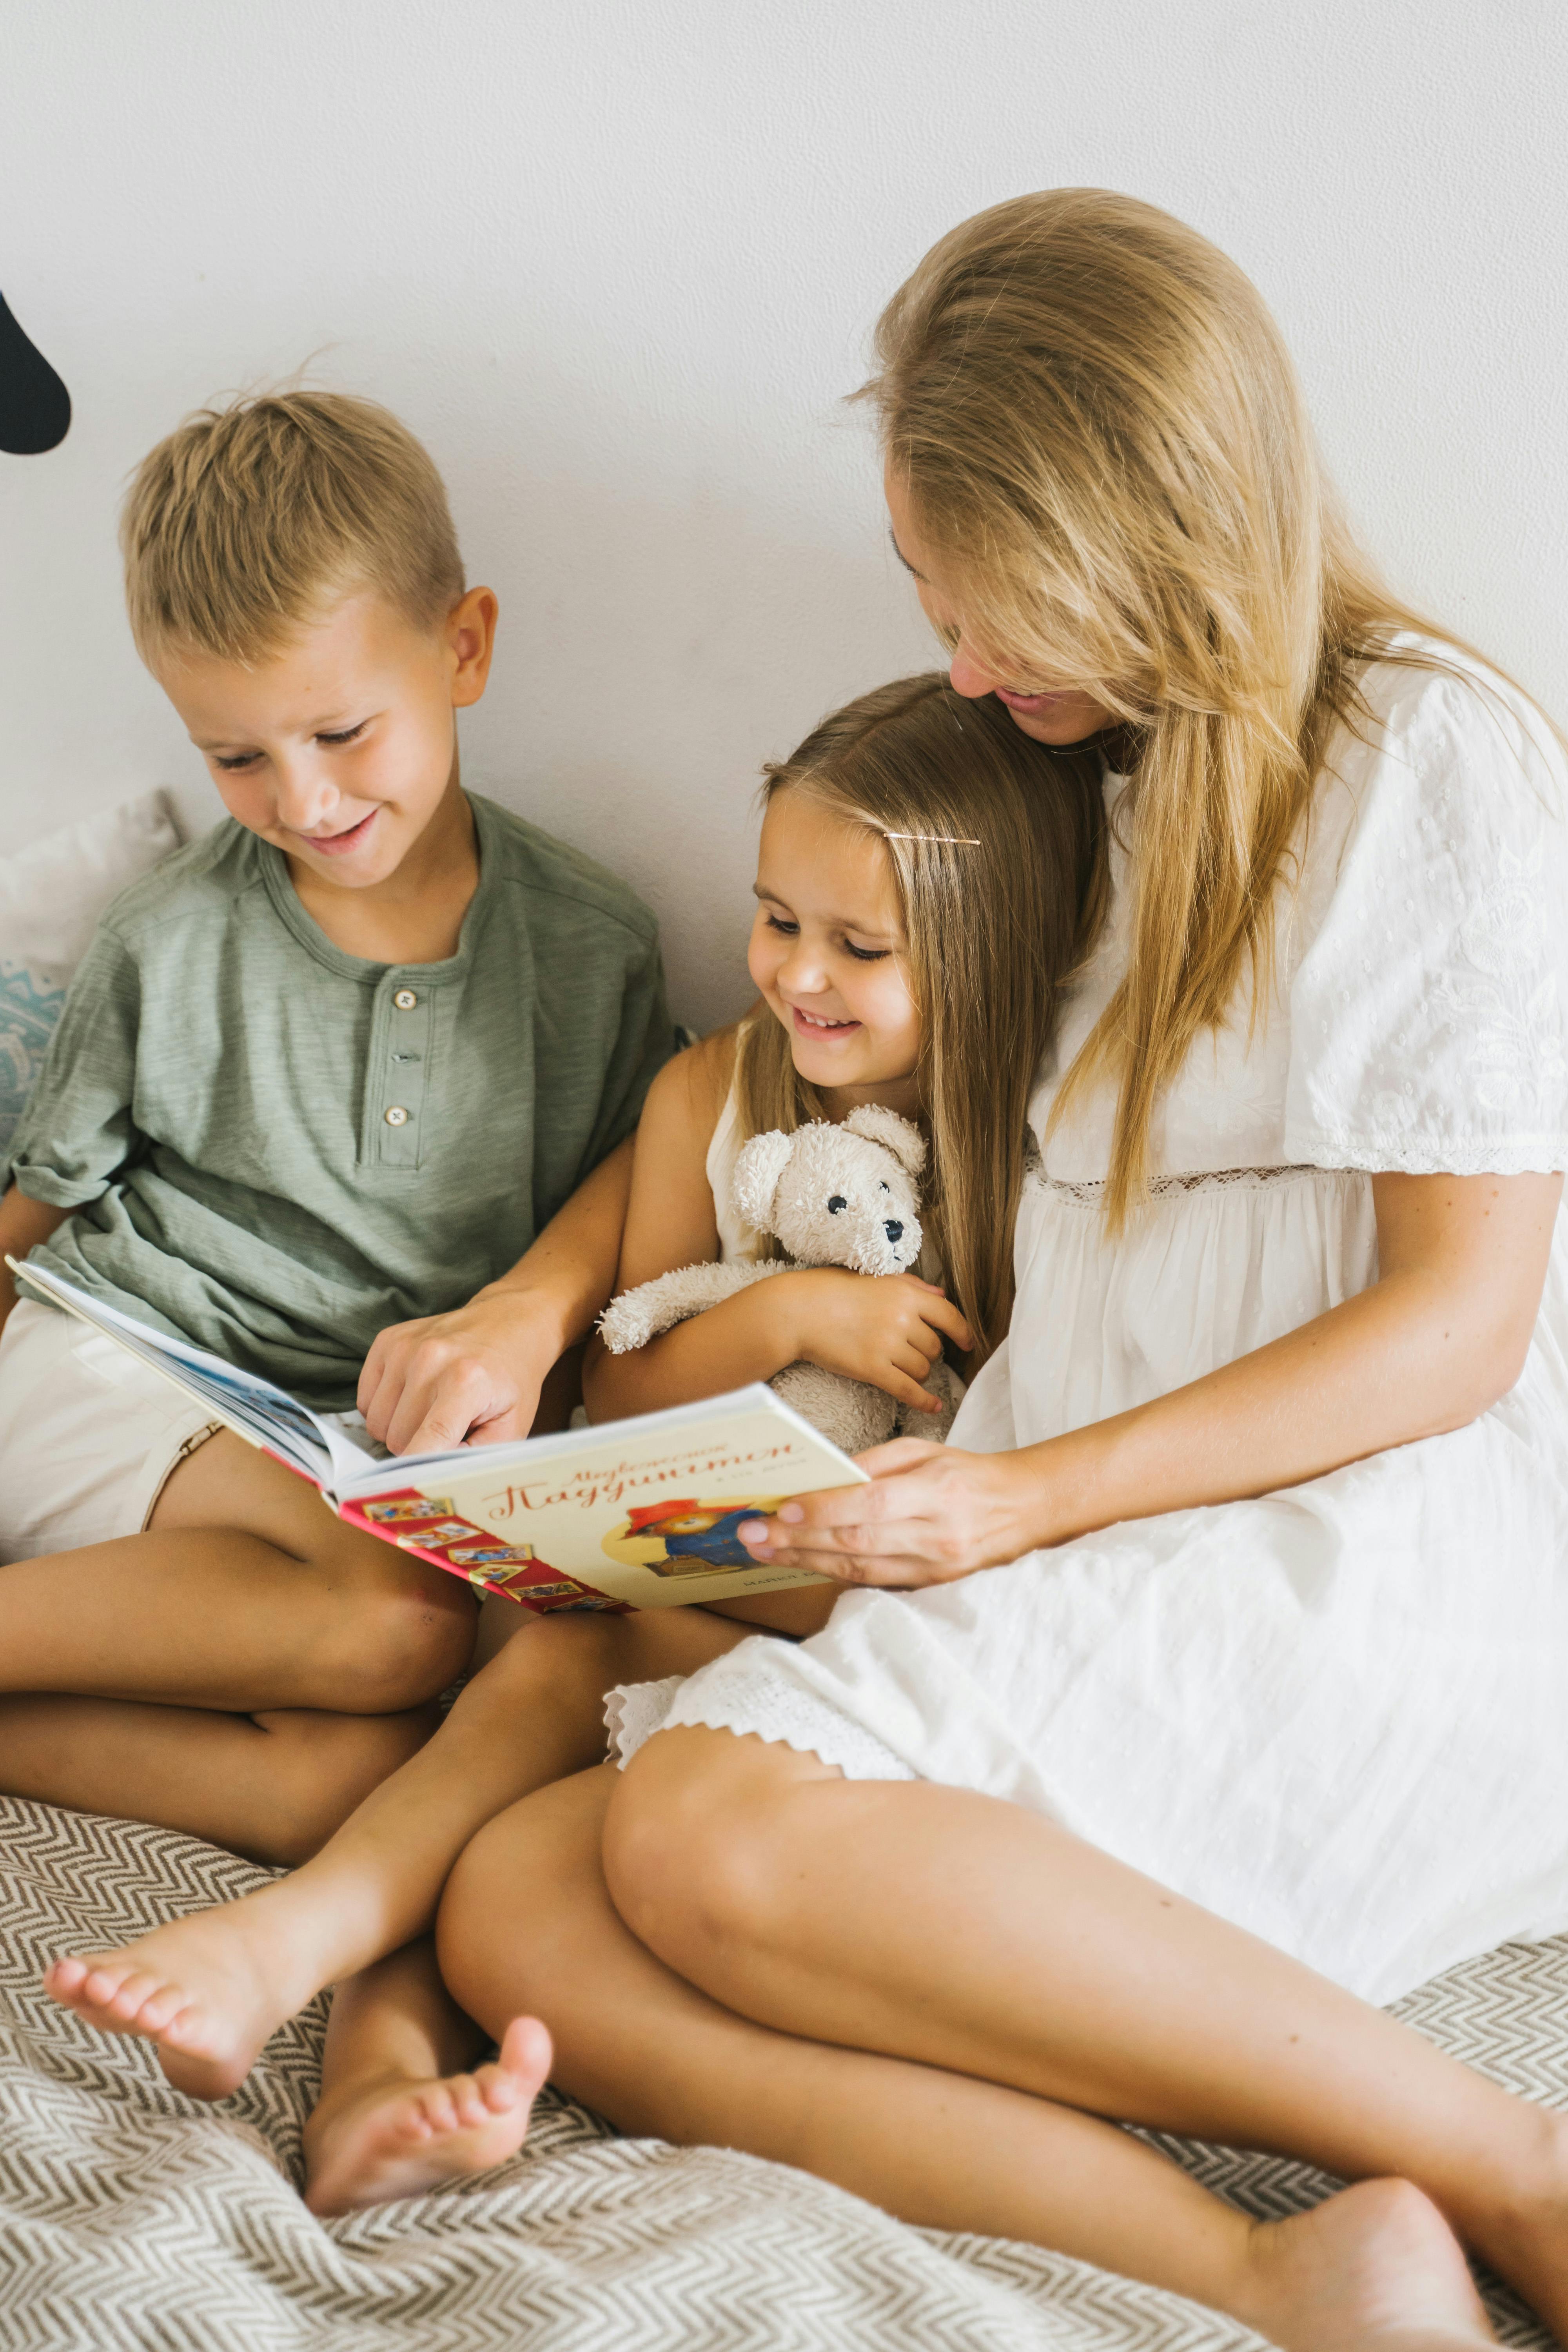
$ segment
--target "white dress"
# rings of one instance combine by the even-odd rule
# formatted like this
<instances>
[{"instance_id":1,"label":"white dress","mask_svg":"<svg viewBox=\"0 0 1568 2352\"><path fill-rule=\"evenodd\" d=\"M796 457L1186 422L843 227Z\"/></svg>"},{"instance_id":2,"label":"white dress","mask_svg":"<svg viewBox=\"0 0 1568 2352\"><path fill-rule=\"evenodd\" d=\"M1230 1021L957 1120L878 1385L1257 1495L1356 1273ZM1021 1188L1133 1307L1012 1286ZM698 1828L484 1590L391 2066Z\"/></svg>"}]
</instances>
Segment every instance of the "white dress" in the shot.
<instances>
[{"instance_id":1,"label":"white dress","mask_svg":"<svg viewBox=\"0 0 1568 2352\"><path fill-rule=\"evenodd\" d=\"M632 1712L638 1731L698 1723L786 1742L861 1777L921 1777L1023 1803L1378 2002L1501 1940L1568 1927L1568 1212L1559 1217L1537 1328L1517 1387L1475 1423L1264 1497L1131 1522L913 1594L849 1591L822 1633L798 1646L755 1637ZM1099 1200L1110 1153L1110 1091L1047 1135L1053 1090L1125 966L1126 856L1112 849L1112 913L1030 1109L1041 1153L1020 1211L1012 1333L971 1389L951 1443L985 1452L1043 1441L1188 1383L1319 1315L1376 1278L1370 1171L1512 1173L1568 1168L1568 777L1559 750L1511 691L1385 663L1365 680L1377 724L1331 745L1292 888L1282 888L1275 999L1249 1033L1245 995L1223 1031L1200 1042L1168 1092L1155 1130L1157 1197L1121 1240L1105 1239Z\"/></svg>"}]
</instances>

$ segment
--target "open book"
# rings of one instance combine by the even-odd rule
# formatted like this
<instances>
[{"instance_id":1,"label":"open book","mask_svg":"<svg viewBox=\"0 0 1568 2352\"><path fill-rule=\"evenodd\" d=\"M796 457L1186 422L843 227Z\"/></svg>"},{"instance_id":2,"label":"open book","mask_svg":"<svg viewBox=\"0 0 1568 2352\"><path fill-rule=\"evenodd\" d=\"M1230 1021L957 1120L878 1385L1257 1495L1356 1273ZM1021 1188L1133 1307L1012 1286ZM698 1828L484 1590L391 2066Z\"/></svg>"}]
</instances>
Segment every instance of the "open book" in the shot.
<instances>
[{"instance_id":1,"label":"open book","mask_svg":"<svg viewBox=\"0 0 1568 2352\"><path fill-rule=\"evenodd\" d=\"M279 1388L191 1345L155 1331L50 1272L6 1259L32 1292L82 1318L159 1371L237 1433L311 1482L340 1517L531 1610L648 1608L720 1600L824 1581L812 1574L752 1560L735 1529L795 1495L863 1482L867 1474L763 1383L671 1410L553 1435L399 1457L375 1444L357 1416L315 1412Z\"/></svg>"}]
</instances>

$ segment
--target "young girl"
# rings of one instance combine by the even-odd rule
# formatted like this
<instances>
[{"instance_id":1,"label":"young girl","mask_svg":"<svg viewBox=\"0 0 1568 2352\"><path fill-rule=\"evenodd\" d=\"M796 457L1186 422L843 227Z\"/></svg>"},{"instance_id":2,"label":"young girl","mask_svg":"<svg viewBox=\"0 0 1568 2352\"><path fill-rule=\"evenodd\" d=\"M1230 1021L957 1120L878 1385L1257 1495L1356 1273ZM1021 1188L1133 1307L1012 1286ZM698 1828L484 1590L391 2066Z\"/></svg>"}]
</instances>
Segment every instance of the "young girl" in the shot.
<instances>
[{"instance_id":1,"label":"young girl","mask_svg":"<svg viewBox=\"0 0 1568 2352\"><path fill-rule=\"evenodd\" d=\"M1104 918L1029 1108L1040 1156L1021 1194L1011 1336L981 1369L946 1448L905 1440L870 1454L873 1484L794 1503L758 1531L757 1553L906 1591L854 1592L805 1643L744 1642L632 1715L647 1736L632 1759L539 1793L490 1824L455 1867L437 1929L450 1989L494 2032L524 2008L549 2016L560 2082L626 2130L735 2145L823 2173L912 2221L1042 2242L1215 2305L1294 2352L1489 2341L1459 2241L1503 2272L1568 2344L1568 2124L1495 2089L1368 2007L1498 1940L1568 1926L1568 1242L1556 1219L1568 1145L1568 771L1552 730L1517 689L1399 609L1355 548L1325 488L1289 359L1255 289L1201 237L1131 198L1072 190L1003 205L943 240L887 312L878 382L895 542L952 656L952 685L1040 743L1073 743L1120 719L1135 731L1108 780ZM1359 2184L1298 2221L1254 2226L1103 2118L1293 2153ZM1011 1084L1007 1039L986 1068Z\"/></svg>"},{"instance_id":2,"label":"young girl","mask_svg":"<svg viewBox=\"0 0 1568 2352\"><path fill-rule=\"evenodd\" d=\"M1073 964L1103 818L1097 756L1056 754L1022 736L995 705L968 705L934 674L880 688L824 722L768 779L749 969L763 1001L747 1020L668 1065L651 1090L639 1130L619 1282L624 1288L692 1262L756 1254L762 1240L736 1221L730 1172L749 1135L878 1103L923 1123L931 1147L925 1190L926 1273L876 1279L827 1269L775 1276L625 1357L596 1351L584 1383L595 1419L655 1409L766 1378L802 1357L930 1407L924 1379L945 1345L972 1370L991 1356L1006 1328L1012 1297L1011 1233L1024 1172L1028 1076L1048 1041L1062 979ZM613 1685L683 1672L736 1644L749 1624L800 1634L825 1623L837 1587L826 1584L721 1606L526 1622L468 1685L427 1748L371 1796L315 1859L287 1880L107 1955L58 1961L46 1979L52 1993L99 2025L153 2037L171 2081L200 2096L232 2091L271 2031L326 1983L338 1983L321 2098L307 2129L308 2199L318 2212L338 2211L495 2163L520 2144L550 2043L532 2020L510 2024L499 2064L464 2074L483 2039L441 1992L427 1943L399 1950L427 1927L451 1860L486 1820L526 1793L604 1756L604 1697Z\"/></svg>"}]
</instances>

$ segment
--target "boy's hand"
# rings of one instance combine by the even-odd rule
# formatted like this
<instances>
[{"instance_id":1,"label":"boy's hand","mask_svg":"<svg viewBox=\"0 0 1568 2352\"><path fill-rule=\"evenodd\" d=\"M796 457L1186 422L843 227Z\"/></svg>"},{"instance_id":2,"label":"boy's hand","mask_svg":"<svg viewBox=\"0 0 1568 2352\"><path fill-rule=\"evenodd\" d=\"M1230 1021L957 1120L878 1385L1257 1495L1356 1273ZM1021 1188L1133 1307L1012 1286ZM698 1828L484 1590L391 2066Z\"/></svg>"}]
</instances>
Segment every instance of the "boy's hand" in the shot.
<instances>
[{"instance_id":1,"label":"boy's hand","mask_svg":"<svg viewBox=\"0 0 1568 2352\"><path fill-rule=\"evenodd\" d=\"M356 1401L372 1435L395 1454L444 1450L467 1442L479 1444L527 1436L537 1411L542 1385L556 1357L547 1333L522 1297L503 1293L480 1294L459 1309L389 1327L377 1336L362 1370Z\"/></svg>"},{"instance_id":2,"label":"boy's hand","mask_svg":"<svg viewBox=\"0 0 1568 2352\"><path fill-rule=\"evenodd\" d=\"M961 1313L942 1290L911 1275L868 1276L830 1268L804 1270L775 1278L780 1287L788 1284L799 1356L826 1369L868 1383L921 1410L936 1412L942 1405L923 1385L948 1337L965 1354L973 1347L973 1334Z\"/></svg>"}]
</instances>

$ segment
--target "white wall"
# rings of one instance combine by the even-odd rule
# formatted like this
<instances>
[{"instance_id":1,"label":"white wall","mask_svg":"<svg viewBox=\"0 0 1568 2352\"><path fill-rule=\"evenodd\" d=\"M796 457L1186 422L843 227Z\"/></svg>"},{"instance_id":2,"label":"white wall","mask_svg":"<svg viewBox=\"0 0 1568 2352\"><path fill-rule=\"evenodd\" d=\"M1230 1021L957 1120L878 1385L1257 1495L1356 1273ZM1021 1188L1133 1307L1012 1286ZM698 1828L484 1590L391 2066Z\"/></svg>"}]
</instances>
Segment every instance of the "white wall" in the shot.
<instances>
[{"instance_id":1,"label":"white wall","mask_svg":"<svg viewBox=\"0 0 1568 2352\"><path fill-rule=\"evenodd\" d=\"M466 725L467 775L637 880L661 914L679 1010L705 1021L739 1003L752 778L827 706L932 654L883 541L868 427L837 404L860 374L879 305L937 233L992 200L1046 184L1108 183L1166 205L1228 247L1265 289L1299 353L1331 459L1368 535L1400 583L1490 648L1568 717L1564 250L1568 219L1568 19L1553 0L7 0L0 27L0 289L72 390L77 422L55 454L0 460L0 841L18 842L157 780L179 784L193 818L216 810L193 754L136 665L119 610L112 509L128 467L189 406L315 362L315 379L378 394L424 435L448 477L471 575L498 587L505 631L496 682Z\"/></svg>"}]
</instances>

